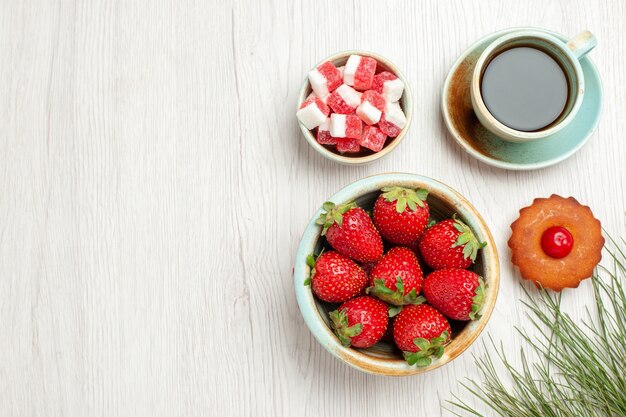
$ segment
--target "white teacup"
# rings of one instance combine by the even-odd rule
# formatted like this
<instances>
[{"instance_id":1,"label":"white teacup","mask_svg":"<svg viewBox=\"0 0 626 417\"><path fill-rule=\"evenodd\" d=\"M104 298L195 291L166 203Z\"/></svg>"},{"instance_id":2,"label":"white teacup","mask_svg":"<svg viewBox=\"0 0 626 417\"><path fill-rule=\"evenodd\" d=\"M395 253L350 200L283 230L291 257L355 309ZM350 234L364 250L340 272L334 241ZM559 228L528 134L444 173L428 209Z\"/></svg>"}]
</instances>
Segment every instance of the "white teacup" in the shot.
<instances>
[{"instance_id":1,"label":"white teacup","mask_svg":"<svg viewBox=\"0 0 626 417\"><path fill-rule=\"evenodd\" d=\"M526 142L545 138L556 133L568 125L575 117L583 100L585 89L583 72L579 60L587 53L596 46L598 40L588 31L582 32L566 43L553 36L543 32L532 30L520 30L502 36L489 45L479 57L472 76L471 95L473 109L481 124L487 129L504 140L515 142ZM518 130L505 125L493 116L488 109L482 96L481 85L482 79L487 67L496 56L507 50L521 46L531 47L544 52L557 62L565 74L568 85L568 95L564 110L555 120L546 126L537 130L529 131Z\"/></svg>"}]
</instances>

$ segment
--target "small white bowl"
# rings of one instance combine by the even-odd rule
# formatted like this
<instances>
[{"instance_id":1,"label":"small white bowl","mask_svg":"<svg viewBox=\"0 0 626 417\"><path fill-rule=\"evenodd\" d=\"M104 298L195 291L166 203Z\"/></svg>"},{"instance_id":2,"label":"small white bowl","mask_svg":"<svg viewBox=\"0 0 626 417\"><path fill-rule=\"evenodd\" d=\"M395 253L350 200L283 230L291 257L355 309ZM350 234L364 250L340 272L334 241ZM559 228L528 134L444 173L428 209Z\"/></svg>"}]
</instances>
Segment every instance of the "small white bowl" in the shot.
<instances>
[{"instance_id":1,"label":"small white bowl","mask_svg":"<svg viewBox=\"0 0 626 417\"><path fill-rule=\"evenodd\" d=\"M350 55L359 55L373 58L377 60L377 74L381 70L390 72L397 76L404 84L404 91L399 103L405 114L407 120L407 124L396 138L389 138L381 151L364 155L359 154L352 156L348 154L343 155L324 146L318 143L313 133L300 123L300 128L305 138L312 147L319 153L325 157L339 163L353 165L367 164L388 154L399 144L406 134L411 124L413 103L410 88L405 78L396 66L391 62L385 58L377 54L371 52L359 50L351 50L338 53L331 56L318 63L315 67L328 60L338 67L345 65ZM296 111L312 91L308 78L306 77L301 88Z\"/></svg>"}]
</instances>

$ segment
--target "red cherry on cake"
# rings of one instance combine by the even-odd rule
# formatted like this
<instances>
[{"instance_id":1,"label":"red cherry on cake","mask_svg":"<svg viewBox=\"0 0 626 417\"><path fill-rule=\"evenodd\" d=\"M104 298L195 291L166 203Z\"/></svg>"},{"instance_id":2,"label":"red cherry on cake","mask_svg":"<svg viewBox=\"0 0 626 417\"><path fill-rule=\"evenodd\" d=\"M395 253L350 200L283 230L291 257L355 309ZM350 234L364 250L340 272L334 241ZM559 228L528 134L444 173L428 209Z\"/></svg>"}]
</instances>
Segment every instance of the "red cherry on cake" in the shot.
<instances>
[{"instance_id":1,"label":"red cherry on cake","mask_svg":"<svg viewBox=\"0 0 626 417\"><path fill-rule=\"evenodd\" d=\"M574 240L572 234L566 228L559 226L552 226L544 231L541 238L541 246L544 252L549 256L555 258L562 258L568 255L572 251Z\"/></svg>"}]
</instances>

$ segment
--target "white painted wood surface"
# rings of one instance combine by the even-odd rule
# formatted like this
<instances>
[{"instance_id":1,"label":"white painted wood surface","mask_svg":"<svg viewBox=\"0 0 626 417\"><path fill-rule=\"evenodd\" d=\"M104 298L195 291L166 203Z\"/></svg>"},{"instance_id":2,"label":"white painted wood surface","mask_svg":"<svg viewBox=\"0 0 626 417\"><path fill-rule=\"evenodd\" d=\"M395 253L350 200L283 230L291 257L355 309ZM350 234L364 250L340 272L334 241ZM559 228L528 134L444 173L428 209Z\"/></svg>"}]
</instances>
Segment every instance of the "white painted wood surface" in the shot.
<instances>
[{"instance_id":1,"label":"white painted wood surface","mask_svg":"<svg viewBox=\"0 0 626 417\"><path fill-rule=\"evenodd\" d=\"M450 365L424 376L396 379L361 374L334 359L316 343L301 319L294 296L291 268L300 235L317 207L340 187L368 175L390 171L413 172L443 180L469 198L491 226L502 258L502 285L497 307L486 331L514 354L521 345L510 326L525 324L518 278L507 259L506 241L517 210L537 197L556 193L573 196L590 205L609 231L625 236L626 133L626 3L619 1L355 1L137 1L7 0L0 3L0 416L320 416L447 415L439 402L448 399L462 377L475 375L470 352L483 353L479 343ZM501 171L476 162L455 145L445 129L439 109L441 85L452 62L474 40L497 29L527 25L539 26L572 35L585 28L592 30L601 43L591 54L601 73L605 89L604 116L592 140L574 157L554 167L527 173ZM364 167L342 167L322 158L303 141L294 116L297 92L306 71L326 55L350 48L370 49L390 58L405 72L414 94L416 111L409 136L389 157ZM590 303L588 283L564 294L564 303L572 307Z\"/></svg>"}]
</instances>

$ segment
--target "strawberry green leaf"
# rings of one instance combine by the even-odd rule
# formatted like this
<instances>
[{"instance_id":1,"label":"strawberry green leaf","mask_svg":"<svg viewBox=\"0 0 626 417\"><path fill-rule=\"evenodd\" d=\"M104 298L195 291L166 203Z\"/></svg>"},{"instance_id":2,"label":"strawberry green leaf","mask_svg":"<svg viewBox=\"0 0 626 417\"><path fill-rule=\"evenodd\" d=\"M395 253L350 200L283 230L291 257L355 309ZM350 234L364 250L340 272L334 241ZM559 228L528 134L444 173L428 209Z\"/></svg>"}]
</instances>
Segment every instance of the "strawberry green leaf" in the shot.
<instances>
[{"instance_id":1,"label":"strawberry green leaf","mask_svg":"<svg viewBox=\"0 0 626 417\"><path fill-rule=\"evenodd\" d=\"M419 200L426 201L429 191L426 189L424 189L418 188L416 191L417 196Z\"/></svg>"},{"instance_id":2,"label":"strawberry green leaf","mask_svg":"<svg viewBox=\"0 0 626 417\"><path fill-rule=\"evenodd\" d=\"M404 295L404 286L402 278L398 276L396 279L396 293L398 293L402 295Z\"/></svg>"},{"instance_id":3,"label":"strawberry green leaf","mask_svg":"<svg viewBox=\"0 0 626 417\"><path fill-rule=\"evenodd\" d=\"M453 247L463 246L463 257L466 259L470 258L472 262L475 262L477 256L478 250L486 246L486 242L479 242L470 227L461 221L456 215L452 216L454 220L453 227L460 233L452 246Z\"/></svg>"},{"instance_id":4,"label":"strawberry green leaf","mask_svg":"<svg viewBox=\"0 0 626 417\"><path fill-rule=\"evenodd\" d=\"M430 341L424 338L416 338L414 341L414 343L420 350L421 351L425 352L426 351L430 348L431 344Z\"/></svg>"},{"instance_id":5,"label":"strawberry green leaf","mask_svg":"<svg viewBox=\"0 0 626 417\"><path fill-rule=\"evenodd\" d=\"M428 366L433 362L428 356L424 356L420 351L414 353L412 352L403 352L403 355L408 364L412 366L414 365L418 367L423 367Z\"/></svg>"},{"instance_id":6,"label":"strawberry green leaf","mask_svg":"<svg viewBox=\"0 0 626 417\"><path fill-rule=\"evenodd\" d=\"M389 305L388 310L388 315L391 319L391 317L395 317L398 313L399 314L403 307L404 306L397 306Z\"/></svg>"},{"instance_id":7,"label":"strawberry green leaf","mask_svg":"<svg viewBox=\"0 0 626 417\"><path fill-rule=\"evenodd\" d=\"M432 339L431 340L431 344L434 346L441 346L445 344L447 340L449 335L448 331L445 331L441 333L441 335Z\"/></svg>"},{"instance_id":8,"label":"strawberry green leaf","mask_svg":"<svg viewBox=\"0 0 626 417\"><path fill-rule=\"evenodd\" d=\"M444 347L442 346L438 346L433 353L434 356L439 359L440 358L442 357L444 352Z\"/></svg>"},{"instance_id":9,"label":"strawberry green leaf","mask_svg":"<svg viewBox=\"0 0 626 417\"><path fill-rule=\"evenodd\" d=\"M374 278L374 285L373 287L369 287L366 291L369 295L369 293L375 294L390 295L394 293L394 291L386 287L385 282L383 279Z\"/></svg>"},{"instance_id":10,"label":"strawberry green leaf","mask_svg":"<svg viewBox=\"0 0 626 417\"><path fill-rule=\"evenodd\" d=\"M323 225L322 236L324 236L329 228L334 224L342 225L343 218L343 214L344 214L351 209L357 207L356 203L352 202L340 205L336 205L331 202L325 202L322 207L325 212L320 215L318 219L316 219L316 224Z\"/></svg>"},{"instance_id":11,"label":"strawberry green leaf","mask_svg":"<svg viewBox=\"0 0 626 417\"><path fill-rule=\"evenodd\" d=\"M351 209L357 207L356 203L352 202L339 206L338 208L339 212L343 215L344 214Z\"/></svg>"},{"instance_id":12,"label":"strawberry green leaf","mask_svg":"<svg viewBox=\"0 0 626 417\"><path fill-rule=\"evenodd\" d=\"M472 299L472 310L469 315L470 320L478 320L481 316L481 312L484 302L485 293L486 289L486 285L483 278L481 276L478 281L479 281L479 286L475 290L475 295Z\"/></svg>"},{"instance_id":13,"label":"strawberry green leaf","mask_svg":"<svg viewBox=\"0 0 626 417\"><path fill-rule=\"evenodd\" d=\"M362 332L362 324L358 323L352 326L348 326L348 320L346 311L345 310L335 310L330 312L329 316L331 320L331 327L334 329L335 333L342 344L348 348L351 344L351 339L356 336Z\"/></svg>"},{"instance_id":14,"label":"strawberry green leaf","mask_svg":"<svg viewBox=\"0 0 626 417\"><path fill-rule=\"evenodd\" d=\"M366 292L380 299L381 300L393 305L398 306L404 305L409 303L405 302L404 296L404 285L401 277L397 277L396 285L395 285L397 289L393 290L387 287L383 279L374 278L374 286L367 288Z\"/></svg>"},{"instance_id":15,"label":"strawberry green leaf","mask_svg":"<svg viewBox=\"0 0 626 417\"><path fill-rule=\"evenodd\" d=\"M305 279L303 284L306 286L309 286L311 282L311 278L315 275L316 271L315 268L316 258L314 254L311 254L307 256L306 261L307 266L309 266L310 270L310 272L309 277Z\"/></svg>"},{"instance_id":16,"label":"strawberry green leaf","mask_svg":"<svg viewBox=\"0 0 626 417\"><path fill-rule=\"evenodd\" d=\"M463 248L463 256L465 259L469 258L472 254L472 249L473 245L469 244L465 244L465 245ZM458 244L457 246L459 246ZM456 243L455 244L456 246Z\"/></svg>"},{"instance_id":17,"label":"strawberry green leaf","mask_svg":"<svg viewBox=\"0 0 626 417\"><path fill-rule=\"evenodd\" d=\"M409 304L418 305L423 303L427 301L426 300L423 296L418 296L416 290L412 289L408 294L404 295L403 300L404 304L407 305Z\"/></svg>"},{"instance_id":18,"label":"strawberry green leaf","mask_svg":"<svg viewBox=\"0 0 626 417\"><path fill-rule=\"evenodd\" d=\"M396 205L396 210L398 213L402 213L405 211L407 204L407 199L402 197L398 199Z\"/></svg>"},{"instance_id":19,"label":"strawberry green leaf","mask_svg":"<svg viewBox=\"0 0 626 417\"><path fill-rule=\"evenodd\" d=\"M307 256L306 261L307 265L311 268L314 268L316 260L316 258L314 254L311 254Z\"/></svg>"},{"instance_id":20,"label":"strawberry green leaf","mask_svg":"<svg viewBox=\"0 0 626 417\"><path fill-rule=\"evenodd\" d=\"M416 211L418 207L425 207L425 201L429 191L422 189L414 189L394 186L392 187L386 187L382 188L382 197L388 202L396 202L396 211L399 213L403 213L408 206L411 211Z\"/></svg>"},{"instance_id":21,"label":"strawberry green leaf","mask_svg":"<svg viewBox=\"0 0 626 417\"><path fill-rule=\"evenodd\" d=\"M462 245L469 242L471 237L469 234L464 233L464 234L459 235L455 243L457 246Z\"/></svg>"},{"instance_id":22,"label":"strawberry green leaf","mask_svg":"<svg viewBox=\"0 0 626 417\"><path fill-rule=\"evenodd\" d=\"M411 352L403 352L403 355L408 364L411 366L415 365L417 361L418 357Z\"/></svg>"},{"instance_id":23,"label":"strawberry green leaf","mask_svg":"<svg viewBox=\"0 0 626 417\"><path fill-rule=\"evenodd\" d=\"M430 340L430 341L424 338L415 338L413 342L417 346L418 350L417 352L403 352L404 358L411 366L414 365L421 367L430 365L432 361L431 357L440 358L443 356L444 350L444 346L447 342L448 336L449 335L448 331L444 331L441 335Z\"/></svg>"},{"instance_id":24,"label":"strawberry green leaf","mask_svg":"<svg viewBox=\"0 0 626 417\"><path fill-rule=\"evenodd\" d=\"M415 364L418 367L424 367L428 366L432 363L432 359L431 359L427 357L422 357L424 358L418 358Z\"/></svg>"},{"instance_id":25,"label":"strawberry green leaf","mask_svg":"<svg viewBox=\"0 0 626 417\"><path fill-rule=\"evenodd\" d=\"M362 332L362 327L363 327L361 323L358 323L350 327L346 328L345 333L350 338L354 337L358 335Z\"/></svg>"}]
</instances>

